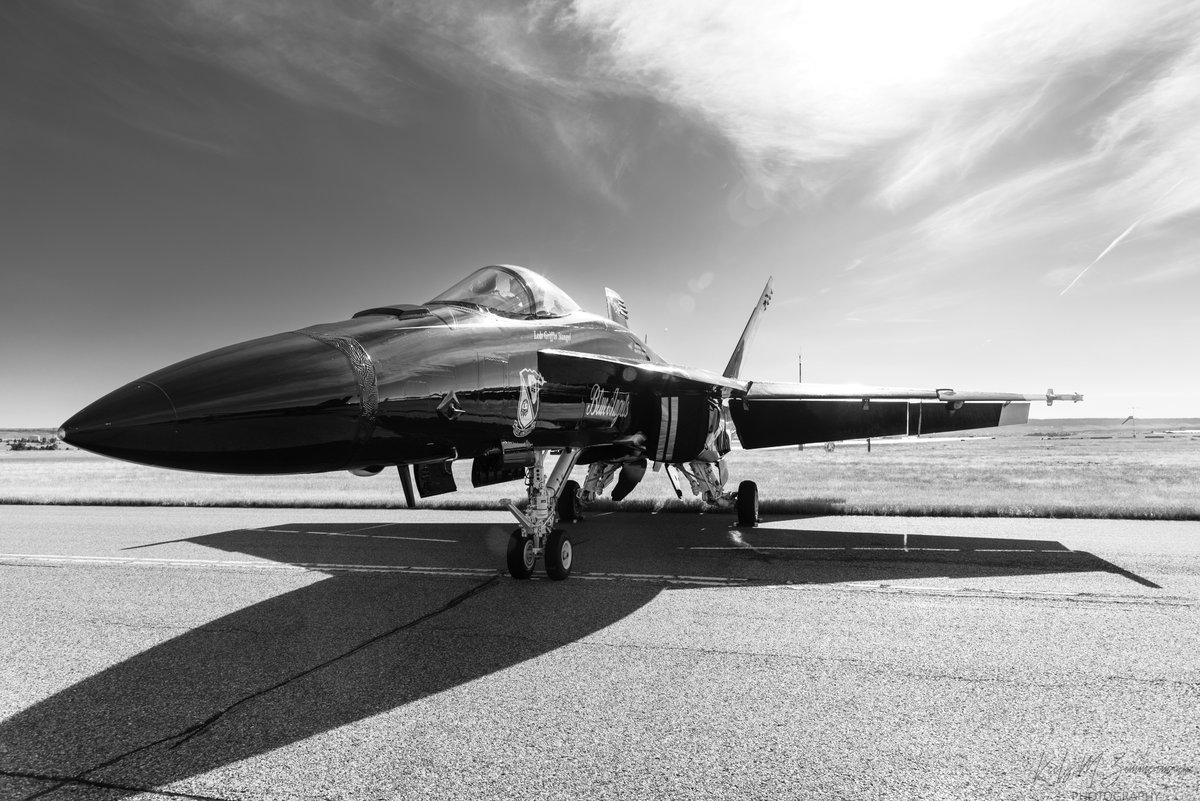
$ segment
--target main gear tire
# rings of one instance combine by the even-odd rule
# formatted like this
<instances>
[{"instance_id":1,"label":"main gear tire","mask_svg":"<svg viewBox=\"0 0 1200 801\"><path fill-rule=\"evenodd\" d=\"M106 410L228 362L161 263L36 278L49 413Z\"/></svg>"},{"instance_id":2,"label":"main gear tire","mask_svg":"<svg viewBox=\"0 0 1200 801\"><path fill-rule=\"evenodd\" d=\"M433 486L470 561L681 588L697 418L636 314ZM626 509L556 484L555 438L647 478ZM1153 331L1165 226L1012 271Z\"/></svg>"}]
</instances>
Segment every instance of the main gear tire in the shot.
<instances>
[{"instance_id":1,"label":"main gear tire","mask_svg":"<svg viewBox=\"0 0 1200 801\"><path fill-rule=\"evenodd\" d=\"M556 504L556 509L559 520L565 522L577 522L582 520L582 507L581 492L579 483L573 479L565 482Z\"/></svg>"},{"instance_id":2,"label":"main gear tire","mask_svg":"<svg viewBox=\"0 0 1200 801\"><path fill-rule=\"evenodd\" d=\"M759 520L759 513L758 490L756 483L749 480L740 482L735 503L738 527L757 527Z\"/></svg>"}]
</instances>

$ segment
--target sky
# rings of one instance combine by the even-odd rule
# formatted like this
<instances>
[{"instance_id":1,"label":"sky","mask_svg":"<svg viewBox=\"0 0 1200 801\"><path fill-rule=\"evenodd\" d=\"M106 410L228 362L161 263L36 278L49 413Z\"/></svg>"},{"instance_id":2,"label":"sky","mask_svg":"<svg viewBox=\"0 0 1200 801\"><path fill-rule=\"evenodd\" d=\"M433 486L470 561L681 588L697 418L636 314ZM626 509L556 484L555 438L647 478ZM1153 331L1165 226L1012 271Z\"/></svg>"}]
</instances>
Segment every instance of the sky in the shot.
<instances>
[{"instance_id":1,"label":"sky","mask_svg":"<svg viewBox=\"0 0 1200 801\"><path fill-rule=\"evenodd\" d=\"M1193 355L1200 329L1200 3L1146 0L727 2L723 0L580 0L573 2L267 0L5 0L0 10L0 427L53 427L106 392L170 363L238 341L338 319L383 302L422 303L486 263L522 264L548 276L586 309L603 314L605 286L618 290L629 305L631 327L670 362L721 371L768 276L776 292L741 370L743 379L794 381L801 356L804 380L972 390L1083 392L1086 403L1033 407L1032 417L1200 417L1200 379Z\"/></svg>"}]
</instances>

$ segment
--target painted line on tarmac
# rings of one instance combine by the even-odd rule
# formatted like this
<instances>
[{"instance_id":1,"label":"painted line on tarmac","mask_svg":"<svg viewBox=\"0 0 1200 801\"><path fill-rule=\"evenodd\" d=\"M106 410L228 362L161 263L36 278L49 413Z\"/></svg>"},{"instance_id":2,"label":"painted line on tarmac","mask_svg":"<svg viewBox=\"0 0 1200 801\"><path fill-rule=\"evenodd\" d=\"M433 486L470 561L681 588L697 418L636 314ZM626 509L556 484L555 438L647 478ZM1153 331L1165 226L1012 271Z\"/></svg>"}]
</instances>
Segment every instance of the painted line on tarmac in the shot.
<instances>
[{"instance_id":1,"label":"painted line on tarmac","mask_svg":"<svg viewBox=\"0 0 1200 801\"><path fill-rule=\"evenodd\" d=\"M1068 601L1113 604L1148 605L1186 607L1200 607L1200 600L1179 596L1124 595L1107 593L1048 591L1013 589L959 588L924 585L897 585L847 582L824 584L786 584L786 589L799 591L827 589L831 590L874 593L878 594L1011 599Z\"/></svg>"},{"instance_id":2,"label":"painted line on tarmac","mask_svg":"<svg viewBox=\"0 0 1200 801\"><path fill-rule=\"evenodd\" d=\"M395 535L384 535L362 534L347 532L323 532L331 536L395 540L441 543L457 543L458 540L449 539L433 538L407 537ZM316 532L306 532L309 533L318 533Z\"/></svg>"},{"instance_id":3,"label":"painted line on tarmac","mask_svg":"<svg viewBox=\"0 0 1200 801\"><path fill-rule=\"evenodd\" d=\"M741 550L770 551L885 551L908 552L943 552L968 553L1074 553L1068 549L985 549L941 548L890 546L767 546L746 544L731 546L680 546L676 550L713 551L736 551Z\"/></svg>"},{"instance_id":4,"label":"painted line on tarmac","mask_svg":"<svg viewBox=\"0 0 1200 801\"><path fill-rule=\"evenodd\" d=\"M657 574L599 573L578 573L571 576L589 580L623 580L642 581L660 583L662 582L706 586L746 586L751 583L749 579L743 578L694 576Z\"/></svg>"},{"instance_id":5,"label":"painted line on tarmac","mask_svg":"<svg viewBox=\"0 0 1200 801\"><path fill-rule=\"evenodd\" d=\"M22 554L0 553L0 566L34 566L86 565L113 567L129 566L243 570L270 570L300 572L398 573L437 576L468 577L487 577L501 573L498 569L400 565L383 565L328 563L285 563L266 561L194 559L143 558L49 554ZM721 577L665 574L593 573L573 573L572 578L593 581L633 581L700 586L745 586L751 583L749 579Z\"/></svg>"},{"instance_id":6,"label":"painted line on tarmac","mask_svg":"<svg viewBox=\"0 0 1200 801\"><path fill-rule=\"evenodd\" d=\"M365 531L393 526L396 524L389 522L386 523L374 524L352 529L345 533L351 533Z\"/></svg>"},{"instance_id":7,"label":"painted line on tarmac","mask_svg":"<svg viewBox=\"0 0 1200 801\"><path fill-rule=\"evenodd\" d=\"M0 554L0 564L24 566L31 564L160 567L226 569L276 570L302 572L316 571L327 572L419 573L431 575L488 576L498 573L494 569L437 567L427 566L295 562L287 563L264 561L108 557L104 556L79 556L52 554Z\"/></svg>"},{"instance_id":8,"label":"painted line on tarmac","mask_svg":"<svg viewBox=\"0 0 1200 801\"><path fill-rule=\"evenodd\" d=\"M360 529L354 529L345 532L333 531L323 531L292 529L254 529L248 530L269 533L300 534L381 539L441 543L458 543L458 540L441 538L410 537L395 535L369 534L357 533L369 529L395 525L389 523L376 526L371 526Z\"/></svg>"}]
</instances>

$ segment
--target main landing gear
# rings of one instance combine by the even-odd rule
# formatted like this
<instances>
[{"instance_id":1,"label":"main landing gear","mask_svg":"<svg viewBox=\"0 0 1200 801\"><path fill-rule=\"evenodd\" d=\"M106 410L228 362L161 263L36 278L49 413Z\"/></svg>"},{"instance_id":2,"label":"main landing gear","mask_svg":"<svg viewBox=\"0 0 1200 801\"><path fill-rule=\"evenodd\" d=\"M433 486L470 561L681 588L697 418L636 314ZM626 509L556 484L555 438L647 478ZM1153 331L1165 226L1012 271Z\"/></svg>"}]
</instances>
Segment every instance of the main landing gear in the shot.
<instances>
[{"instance_id":1,"label":"main landing gear","mask_svg":"<svg viewBox=\"0 0 1200 801\"><path fill-rule=\"evenodd\" d=\"M578 448L567 448L562 450L548 477L544 469L545 450L534 451L531 464L526 467L526 479L528 503L523 511L510 502L508 506L520 525L510 536L507 551L507 566L513 578L525 580L531 578L538 558L543 557L548 578L561 581L569 576L573 560L573 547L565 531L553 528L559 519L572 520L578 519L579 483L567 479L581 452Z\"/></svg>"},{"instance_id":2,"label":"main landing gear","mask_svg":"<svg viewBox=\"0 0 1200 801\"><path fill-rule=\"evenodd\" d=\"M759 520L758 488L754 481L746 480L740 483L734 502L739 527L757 527Z\"/></svg>"},{"instance_id":3,"label":"main landing gear","mask_svg":"<svg viewBox=\"0 0 1200 801\"><path fill-rule=\"evenodd\" d=\"M706 504L722 510L733 510L736 514L738 527L756 527L759 522L758 488L754 481L747 480L740 483L737 492L728 492L723 489L728 479L728 471L723 458L715 464L705 461L693 461L686 465L680 464L675 467L689 482L693 495L700 496Z\"/></svg>"},{"instance_id":4,"label":"main landing gear","mask_svg":"<svg viewBox=\"0 0 1200 801\"><path fill-rule=\"evenodd\" d=\"M592 463L583 489L576 481L567 479L579 458L580 448L565 448L560 453L551 471L547 474L544 464L548 451L544 449L531 452L526 468L527 504L524 511L509 501L508 507L521 526L512 532L507 549L507 567L512 577L522 580L531 578L539 558L544 559L547 576L554 580L565 580L570 574L573 562L573 546L565 530L554 527L559 521L574 522L581 519L582 504L597 497L612 480L618 468L616 463ZM715 465L702 461L694 461L686 465L675 465L676 469L688 479L694 494L701 496L706 503L721 509L731 509L736 513L738 527L756 527L759 521L758 486L752 481L741 482L736 493L723 491L728 475L723 461ZM645 465L637 465L631 485L640 478Z\"/></svg>"},{"instance_id":5,"label":"main landing gear","mask_svg":"<svg viewBox=\"0 0 1200 801\"><path fill-rule=\"evenodd\" d=\"M656 462L654 470L663 469L680 499L684 497L672 473L672 468L682 475L688 482L693 495L700 497L707 506L720 510L732 511L736 514L738 527L756 527L760 521L759 516L758 489L755 482L747 480L740 483L737 492L729 492L724 489L728 479L728 470L723 458L714 463L706 460L695 460L689 463L665 465ZM591 466L579 497L585 505L599 497L614 478L618 469L629 470L631 466L612 462L595 462ZM626 487L622 488L620 482L610 497L616 501L621 500L641 477L645 467L644 462L639 466L634 466L638 471Z\"/></svg>"}]
</instances>

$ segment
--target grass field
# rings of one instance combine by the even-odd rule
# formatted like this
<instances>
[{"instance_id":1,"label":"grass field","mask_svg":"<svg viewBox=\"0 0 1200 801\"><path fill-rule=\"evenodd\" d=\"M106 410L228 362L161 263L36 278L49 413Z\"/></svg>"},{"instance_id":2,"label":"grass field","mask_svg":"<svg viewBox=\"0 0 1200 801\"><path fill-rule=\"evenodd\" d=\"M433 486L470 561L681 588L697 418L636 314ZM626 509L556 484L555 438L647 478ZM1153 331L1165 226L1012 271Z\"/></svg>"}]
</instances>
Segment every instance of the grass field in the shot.
<instances>
[{"instance_id":1,"label":"grass field","mask_svg":"<svg viewBox=\"0 0 1200 801\"><path fill-rule=\"evenodd\" d=\"M1083 517L1200 520L1200 420L1137 421L1137 430L1116 420L1051 420L982 433L969 439L876 440L869 453L864 443L839 443L832 452L818 446L757 451L736 450L728 457L732 487L745 477L758 481L763 513ZM398 508L404 503L394 471L363 479L344 473L270 477L206 475L154 469L110 460L77 451L0 452L0 503ZM502 498L523 498L523 485L517 482L476 489L470 488L469 461L454 465L460 492L422 500L419 505L438 508L499 508ZM670 510L699 508L684 485L685 500L679 503L664 475L651 473L620 508ZM585 470L578 467L573 477L582 482Z\"/></svg>"}]
</instances>

